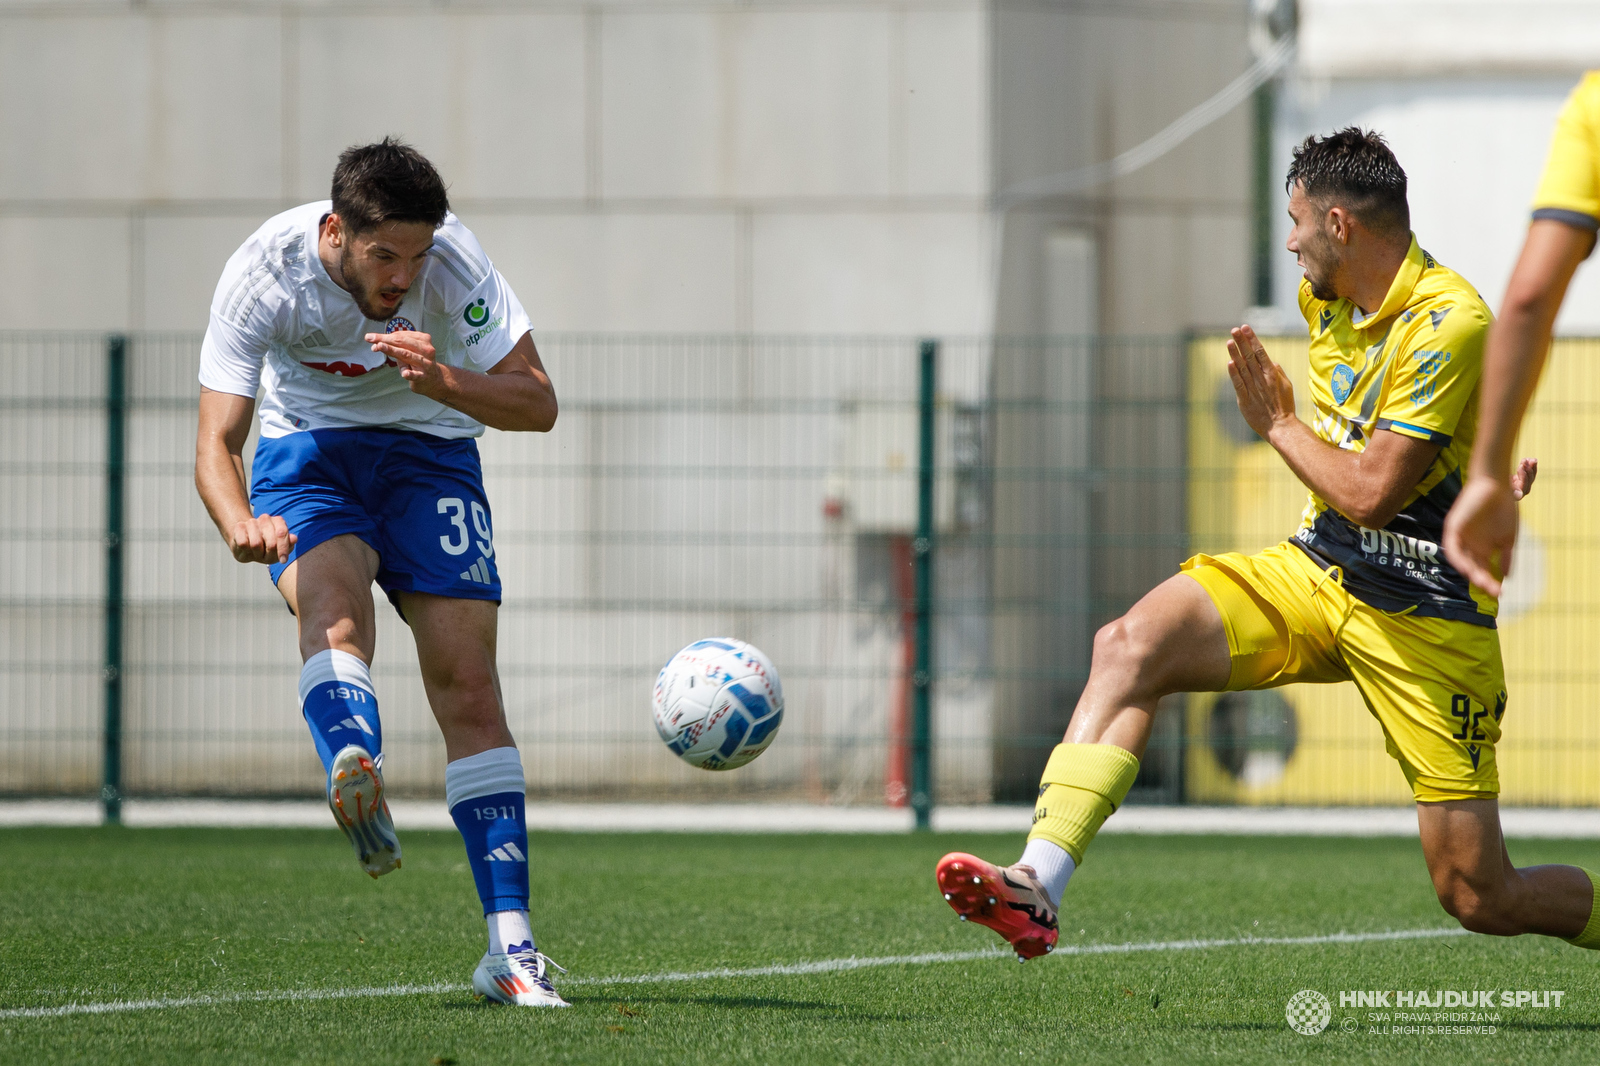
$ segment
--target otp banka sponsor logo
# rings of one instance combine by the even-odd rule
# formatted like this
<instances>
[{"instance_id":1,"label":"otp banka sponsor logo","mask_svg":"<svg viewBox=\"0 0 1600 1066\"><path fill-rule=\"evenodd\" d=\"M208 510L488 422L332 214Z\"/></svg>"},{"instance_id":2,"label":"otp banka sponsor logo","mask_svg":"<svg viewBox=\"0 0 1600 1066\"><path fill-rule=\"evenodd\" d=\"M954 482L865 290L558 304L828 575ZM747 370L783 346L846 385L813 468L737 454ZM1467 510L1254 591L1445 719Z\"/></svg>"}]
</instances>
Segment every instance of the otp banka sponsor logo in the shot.
<instances>
[{"instance_id":1,"label":"otp banka sponsor logo","mask_svg":"<svg viewBox=\"0 0 1600 1066\"><path fill-rule=\"evenodd\" d=\"M1419 576L1439 575L1439 547L1437 543L1386 531L1360 527L1361 549L1367 560L1381 566L1392 566L1398 569L1413 572Z\"/></svg>"},{"instance_id":2,"label":"otp banka sponsor logo","mask_svg":"<svg viewBox=\"0 0 1600 1066\"><path fill-rule=\"evenodd\" d=\"M465 347L472 347L491 334L504 323L505 319L503 315L491 318L490 312L485 305L485 299L481 298L463 310L462 318L474 330L464 340Z\"/></svg>"}]
</instances>

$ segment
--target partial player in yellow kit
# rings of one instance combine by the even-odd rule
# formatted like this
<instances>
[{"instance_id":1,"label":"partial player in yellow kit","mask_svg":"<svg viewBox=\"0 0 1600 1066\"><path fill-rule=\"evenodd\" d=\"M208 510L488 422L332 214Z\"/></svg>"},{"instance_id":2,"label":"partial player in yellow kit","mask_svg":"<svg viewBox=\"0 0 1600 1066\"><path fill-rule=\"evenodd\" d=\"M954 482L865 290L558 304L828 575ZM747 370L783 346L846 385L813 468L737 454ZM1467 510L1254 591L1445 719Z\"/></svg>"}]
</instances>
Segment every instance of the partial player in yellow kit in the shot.
<instances>
[{"instance_id":1,"label":"partial player in yellow kit","mask_svg":"<svg viewBox=\"0 0 1600 1066\"><path fill-rule=\"evenodd\" d=\"M1479 441L1470 461L1468 483L1446 523L1445 546L1448 557L1477 586L1496 596L1512 563L1518 520L1510 469L1512 448L1547 355L1554 321L1577 267L1592 253L1600 223L1600 71L1589 72L1569 96L1560 114L1533 207L1531 225L1502 302L1501 315L1490 334L1485 361Z\"/></svg>"},{"instance_id":2,"label":"partial player in yellow kit","mask_svg":"<svg viewBox=\"0 0 1600 1066\"><path fill-rule=\"evenodd\" d=\"M1220 609L1232 659L1228 691L1292 684L1355 681L1420 803L1497 796L1494 750L1507 702L1491 597L1475 590L1444 558L1439 545L1444 517L1459 490L1476 423L1475 397L1490 312L1476 292L1460 275L1440 265L1412 239L1381 305L1364 315L1348 298L1319 299L1310 280L1303 281L1298 298L1310 332L1311 430L1317 438L1347 452L1363 453L1386 432L1420 443L1407 447L1416 466L1429 459L1393 514L1346 498L1342 510L1318 493L1316 475L1303 476L1311 493L1294 541L1253 556L1194 557L1181 568L1203 586ZM1258 341L1241 336L1241 359L1266 360Z\"/></svg>"},{"instance_id":3,"label":"partial player in yellow kit","mask_svg":"<svg viewBox=\"0 0 1600 1066\"><path fill-rule=\"evenodd\" d=\"M1046 764L1027 846L1018 862L1003 868L966 853L947 854L935 871L945 898L962 917L994 928L1026 959L1054 947L1062 892L1105 818L1118 809L1134 779L1162 696L1179 692L1259 689L1293 683L1355 682L1414 793L1424 854L1440 903L1468 929L1493 935L1546 934L1600 947L1600 923L1593 922L1595 879L1572 866L1512 867L1500 834L1494 749L1507 708L1493 597L1471 587L1440 550L1444 518L1460 491L1462 466L1473 442L1478 388L1490 313L1470 284L1425 253L1410 232L1405 173L1380 135L1354 128L1307 140L1296 151L1287 178L1293 227L1287 246L1306 272L1299 301L1310 332L1312 423L1297 417L1291 382L1247 326L1232 331L1229 369L1242 415L1311 491L1301 525L1291 540L1254 555L1197 556L1096 635L1091 673L1064 738ZM1536 468L1525 462L1512 482L1518 494L1530 488Z\"/></svg>"}]
</instances>

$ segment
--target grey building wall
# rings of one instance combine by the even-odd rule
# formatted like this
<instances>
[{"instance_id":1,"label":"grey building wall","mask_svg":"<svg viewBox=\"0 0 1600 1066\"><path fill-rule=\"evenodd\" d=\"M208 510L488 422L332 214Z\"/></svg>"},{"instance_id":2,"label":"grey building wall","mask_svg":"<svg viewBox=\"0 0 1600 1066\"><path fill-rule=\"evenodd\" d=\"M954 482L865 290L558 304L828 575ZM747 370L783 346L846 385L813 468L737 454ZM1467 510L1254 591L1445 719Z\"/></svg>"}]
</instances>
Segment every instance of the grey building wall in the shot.
<instances>
[{"instance_id":1,"label":"grey building wall","mask_svg":"<svg viewBox=\"0 0 1600 1066\"><path fill-rule=\"evenodd\" d=\"M11 252L0 267L0 328L203 328L210 293L226 255L272 211L326 195L332 165L343 146L399 132L439 164L457 209L519 292L539 329L732 332L980 332L986 327L988 72L984 8L972 2L854 3L848 5L415 3L179 3L0 4L0 239Z\"/></svg>"},{"instance_id":2,"label":"grey building wall","mask_svg":"<svg viewBox=\"0 0 1600 1066\"><path fill-rule=\"evenodd\" d=\"M1051 746L1063 732L1088 672L1094 631L1173 572L1186 553L1185 350L1178 337L1192 329L1233 324L1247 302L1251 132L1247 108L1233 112L1140 172L1081 193L1018 205L1002 216L995 331L1003 335L1069 334L1046 344L1014 345L996 365L997 464L1067 470L1064 479L997 482L996 531L1001 538L1028 538L1034 549L996 556L996 667L1012 676L995 694L995 788L999 796L1029 799ZM1218 90L1248 65L1245 4L1200 0L1151 0L1135 3L1002 3L994 7L993 183L996 191L1105 160L1139 143ZM1167 715L1140 782L1153 795L1175 799L1178 789L1177 715ZM1087 245L1096 284L1085 285L1061 265L1061 251ZM1091 334L1121 335L1115 342L1092 342Z\"/></svg>"},{"instance_id":3,"label":"grey building wall","mask_svg":"<svg viewBox=\"0 0 1600 1066\"><path fill-rule=\"evenodd\" d=\"M269 213L322 196L342 147L398 132L433 157L451 185L452 199L544 331L919 335L1166 334L1230 321L1246 303L1249 126L1233 114L1145 170L1099 189L997 212L994 197L1017 182L1098 162L1138 143L1226 83L1246 65L1243 0L764 3L272 2L0 3L0 311L0 330L200 330L221 263ZM961 348L943 395L949 405L1001 400L988 434L988 462L1069 471L1040 485L995 481L993 533L1039 539L1032 555L995 553L993 570L968 547L950 564L996 599L992 665L1004 673L1048 661L1047 676L1019 684L946 690L939 715L962 744L941 772L965 796L1026 789L1074 703L1094 627L1169 573L1182 552L1182 358L1172 342L1105 345L1084 342ZM501 504L502 521L522 523L511 561L550 534L569 538L558 565L531 571L519 595L601 595L633 574L653 588L667 571L639 550L599 547L654 528L648 497L568 474L616 458L685 454L682 426L609 423L574 406L549 444L490 436L489 461L564 469L543 497ZM147 446L179 458L149 505L186 539L144 589L209 587L256 606L236 637L256 648L282 614L269 592L221 555L183 473L193 428L170 419ZM820 517L833 476L791 507L794 528L837 538L785 560L780 585L844 603L863 571L858 539L894 532L863 491L841 524ZM892 669L899 651L890 631L836 632L819 618L772 638L855 671ZM516 631L581 645L581 633L636 633L640 661L668 653L705 623L638 616ZM812 752L881 730L882 701L834 694L805 731ZM849 454L824 465L915 453L849 416L821 434ZM226 691L229 730L252 728L291 691L280 680ZM563 755L535 774L576 787L638 771L614 753L584 765ZM266 764L286 781L310 771L293 722ZM848 782L827 784L837 797L872 796L882 759L869 748ZM816 773L776 749L751 771L775 787ZM217 689L148 694L172 728ZM421 701L398 693L384 704L410 737L430 735ZM639 714L620 695L601 693L596 728L625 731ZM192 346L158 346L173 365L145 368L176 388L192 373ZM531 692L521 712L530 728L560 729L564 709ZM421 739L405 785L430 788L442 767ZM168 612L160 639L221 624ZM992 735L1029 738L986 763L982 744ZM847 408L865 395L844 376L829 394ZM573 391L556 358L557 389L603 401L603 383ZM549 664L524 656L507 672L540 678ZM404 634L386 619L382 646L404 648ZM791 450L815 458L821 437Z\"/></svg>"}]
</instances>

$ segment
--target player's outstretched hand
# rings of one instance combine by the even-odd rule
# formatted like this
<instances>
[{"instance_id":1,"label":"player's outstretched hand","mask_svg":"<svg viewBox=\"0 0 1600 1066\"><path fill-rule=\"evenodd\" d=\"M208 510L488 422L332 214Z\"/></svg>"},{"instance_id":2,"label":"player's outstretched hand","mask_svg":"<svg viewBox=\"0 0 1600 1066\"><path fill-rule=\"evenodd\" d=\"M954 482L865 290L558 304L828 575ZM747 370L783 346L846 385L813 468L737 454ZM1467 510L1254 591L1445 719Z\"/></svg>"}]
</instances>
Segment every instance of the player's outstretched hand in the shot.
<instances>
[{"instance_id":1,"label":"player's outstretched hand","mask_svg":"<svg viewBox=\"0 0 1600 1066\"><path fill-rule=\"evenodd\" d=\"M282 516L262 515L235 523L230 538L230 548L236 560L245 563L256 562L274 564L286 560L297 541L297 536L290 532Z\"/></svg>"},{"instance_id":2,"label":"player's outstretched hand","mask_svg":"<svg viewBox=\"0 0 1600 1066\"><path fill-rule=\"evenodd\" d=\"M433 359L436 353L429 334L418 331L397 331L385 334L369 333L364 336L373 349L398 363L402 378L406 380L414 393L431 396L444 384L440 365Z\"/></svg>"},{"instance_id":3,"label":"player's outstretched hand","mask_svg":"<svg viewBox=\"0 0 1600 1066\"><path fill-rule=\"evenodd\" d=\"M1530 491L1537 475L1538 463L1537 458L1525 458L1520 461L1517 471L1512 475L1511 486L1514 498L1518 501L1522 500Z\"/></svg>"},{"instance_id":4,"label":"player's outstretched hand","mask_svg":"<svg viewBox=\"0 0 1600 1066\"><path fill-rule=\"evenodd\" d=\"M1229 376L1235 389L1240 410L1247 423L1265 441L1270 431L1278 423L1296 418L1292 384L1280 366L1271 360L1263 345L1249 325L1234 328L1227 346L1230 355Z\"/></svg>"},{"instance_id":5,"label":"player's outstretched hand","mask_svg":"<svg viewBox=\"0 0 1600 1066\"><path fill-rule=\"evenodd\" d=\"M1501 596L1504 578L1510 573L1519 520L1517 503L1530 491L1537 474L1537 459L1523 459L1508 483L1478 474L1470 477L1448 514L1444 523L1443 545L1447 558L1474 585L1493 596Z\"/></svg>"}]
</instances>

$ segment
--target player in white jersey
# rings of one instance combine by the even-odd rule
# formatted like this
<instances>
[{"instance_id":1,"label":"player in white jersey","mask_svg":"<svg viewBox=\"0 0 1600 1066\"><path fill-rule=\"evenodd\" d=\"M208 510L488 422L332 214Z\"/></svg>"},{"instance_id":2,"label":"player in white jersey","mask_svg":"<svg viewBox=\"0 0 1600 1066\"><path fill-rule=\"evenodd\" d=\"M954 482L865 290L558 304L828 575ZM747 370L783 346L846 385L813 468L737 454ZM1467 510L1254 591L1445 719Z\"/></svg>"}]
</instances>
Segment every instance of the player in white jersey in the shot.
<instances>
[{"instance_id":1,"label":"player in white jersey","mask_svg":"<svg viewBox=\"0 0 1600 1066\"><path fill-rule=\"evenodd\" d=\"M264 563L299 625L301 710L326 771L328 803L366 872L375 878L401 867L401 850L383 793L382 725L369 668L375 647L374 579L413 630L427 696L445 739L447 803L463 838L488 925L489 945L472 978L475 992L496 1002L562 1006L531 933L524 773L504 715L494 657L500 583L476 443L484 428L548 432L558 415L554 391L535 348L526 312L472 235L449 211L444 182L421 153L392 139L343 152L333 175L332 198L272 217L231 257L216 290L201 356L196 487L236 560ZM243 453L259 389L261 434L247 484Z\"/></svg>"}]
</instances>

